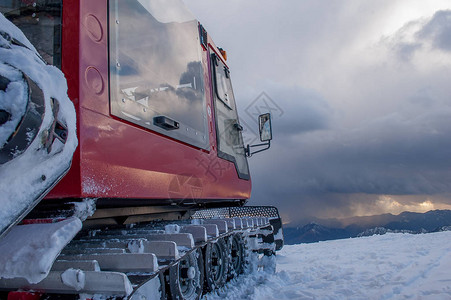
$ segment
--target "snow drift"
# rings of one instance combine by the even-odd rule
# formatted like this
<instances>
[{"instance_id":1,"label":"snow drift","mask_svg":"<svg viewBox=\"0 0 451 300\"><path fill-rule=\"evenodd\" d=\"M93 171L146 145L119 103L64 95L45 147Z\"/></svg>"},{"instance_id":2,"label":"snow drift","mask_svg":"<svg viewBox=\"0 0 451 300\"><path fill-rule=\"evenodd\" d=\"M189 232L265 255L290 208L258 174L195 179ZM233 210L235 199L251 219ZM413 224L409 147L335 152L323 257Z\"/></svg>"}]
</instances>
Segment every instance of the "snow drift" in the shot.
<instances>
[{"instance_id":1,"label":"snow drift","mask_svg":"<svg viewBox=\"0 0 451 300\"><path fill-rule=\"evenodd\" d=\"M411 235L413 234L389 233L385 235L286 246L277 255L277 274L256 272L229 283L226 292L206 295L203 299L275 299L279 300L288 299L445 299L451 299L451 232L445 232Z\"/></svg>"}]
</instances>

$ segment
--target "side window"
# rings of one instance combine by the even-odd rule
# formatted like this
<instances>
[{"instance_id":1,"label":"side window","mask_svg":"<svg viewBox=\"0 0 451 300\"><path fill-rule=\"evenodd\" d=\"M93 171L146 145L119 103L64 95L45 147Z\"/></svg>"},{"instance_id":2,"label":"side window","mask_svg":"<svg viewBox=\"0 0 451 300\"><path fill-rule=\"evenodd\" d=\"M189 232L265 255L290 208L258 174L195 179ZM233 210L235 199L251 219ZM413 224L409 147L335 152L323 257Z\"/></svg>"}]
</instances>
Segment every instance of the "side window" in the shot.
<instances>
[{"instance_id":1,"label":"side window","mask_svg":"<svg viewBox=\"0 0 451 300\"><path fill-rule=\"evenodd\" d=\"M230 95L228 83L230 75L229 71L227 67L223 66L223 70L218 70L216 73L216 84L217 96L225 105L231 109L232 109L232 107L230 101Z\"/></svg>"},{"instance_id":2,"label":"side window","mask_svg":"<svg viewBox=\"0 0 451 300\"><path fill-rule=\"evenodd\" d=\"M239 178L244 179L250 179L249 171L242 135L242 127L239 122L234 96L232 88L229 69L218 59L214 53L211 57L212 61L215 87L215 111L218 147L218 156L229 161L234 162Z\"/></svg>"},{"instance_id":3,"label":"side window","mask_svg":"<svg viewBox=\"0 0 451 300\"><path fill-rule=\"evenodd\" d=\"M169 11L165 1L135 0L111 0L109 9L110 13L110 91L111 113L120 118L170 137L204 149L209 149L204 79L199 38L198 23L180 0L172 0L173 5Z\"/></svg>"}]
</instances>

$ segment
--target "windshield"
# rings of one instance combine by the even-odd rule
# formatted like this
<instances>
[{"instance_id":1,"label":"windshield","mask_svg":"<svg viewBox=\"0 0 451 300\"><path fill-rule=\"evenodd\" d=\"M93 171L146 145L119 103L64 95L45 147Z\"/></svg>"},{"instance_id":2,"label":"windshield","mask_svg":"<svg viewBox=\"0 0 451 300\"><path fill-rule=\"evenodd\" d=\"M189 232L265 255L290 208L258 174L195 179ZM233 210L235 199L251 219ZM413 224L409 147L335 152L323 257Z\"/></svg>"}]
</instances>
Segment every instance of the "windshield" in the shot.
<instances>
[{"instance_id":1,"label":"windshield","mask_svg":"<svg viewBox=\"0 0 451 300\"><path fill-rule=\"evenodd\" d=\"M0 3L0 12L9 20L22 30L25 35L34 46L43 59L49 64L61 67L61 18L62 0L2 0Z\"/></svg>"}]
</instances>

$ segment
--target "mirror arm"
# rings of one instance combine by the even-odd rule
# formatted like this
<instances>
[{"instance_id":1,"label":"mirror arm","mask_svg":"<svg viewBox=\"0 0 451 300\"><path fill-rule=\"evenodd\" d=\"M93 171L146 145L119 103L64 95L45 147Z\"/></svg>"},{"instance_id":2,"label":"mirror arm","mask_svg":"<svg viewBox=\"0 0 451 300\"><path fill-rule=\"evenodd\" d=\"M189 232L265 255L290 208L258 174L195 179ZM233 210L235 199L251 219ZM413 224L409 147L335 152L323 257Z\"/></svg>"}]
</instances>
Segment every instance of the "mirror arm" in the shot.
<instances>
[{"instance_id":1,"label":"mirror arm","mask_svg":"<svg viewBox=\"0 0 451 300\"><path fill-rule=\"evenodd\" d=\"M250 157L255 154L261 152L268 150L270 147L270 140L266 143L259 144L253 145L247 145L245 149L245 152L247 157ZM250 148L255 147L264 147L262 146L266 146L266 148L261 149L254 152L253 151L252 153Z\"/></svg>"}]
</instances>

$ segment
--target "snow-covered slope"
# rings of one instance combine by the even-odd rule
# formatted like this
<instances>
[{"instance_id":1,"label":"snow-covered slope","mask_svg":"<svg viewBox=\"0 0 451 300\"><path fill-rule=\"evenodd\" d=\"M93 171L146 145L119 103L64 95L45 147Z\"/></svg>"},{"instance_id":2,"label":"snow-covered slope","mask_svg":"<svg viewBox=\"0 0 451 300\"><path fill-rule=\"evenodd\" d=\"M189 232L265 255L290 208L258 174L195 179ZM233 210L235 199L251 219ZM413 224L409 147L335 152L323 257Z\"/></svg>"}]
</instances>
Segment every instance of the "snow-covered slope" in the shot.
<instances>
[{"instance_id":1,"label":"snow-covered slope","mask_svg":"<svg viewBox=\"0 0 451 300\"><path fill-rule=\"evenodd\" d=\"M254 273L229 284L228 293L224 295L207 295L203 299L365 299L451 299L451 232L443 232L413 235L409 234L398 234L390 233L386 235L329 241L310 244L305 244L286 246L277 254L277 272L273 275L261 273Z\"/></svg>"}]
</instances>

